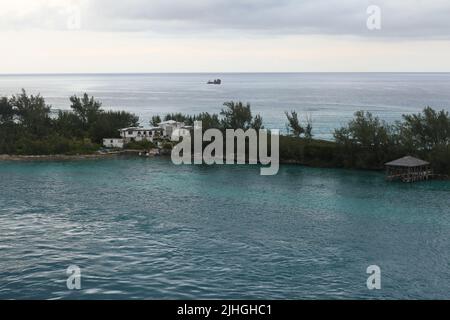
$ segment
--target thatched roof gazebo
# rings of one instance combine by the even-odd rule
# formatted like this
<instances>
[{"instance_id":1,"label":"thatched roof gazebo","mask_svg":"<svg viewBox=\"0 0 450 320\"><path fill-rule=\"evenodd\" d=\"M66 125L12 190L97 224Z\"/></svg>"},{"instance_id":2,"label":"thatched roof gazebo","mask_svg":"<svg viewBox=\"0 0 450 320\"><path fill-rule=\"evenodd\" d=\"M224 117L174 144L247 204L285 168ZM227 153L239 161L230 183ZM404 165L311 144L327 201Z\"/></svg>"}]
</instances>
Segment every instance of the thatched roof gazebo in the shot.
<instances>
[{"instance_id":1,"label":"thatched roof gazebo","mask_svg":"<svg viewBox=\"0 0 450 320\"><path fill-rule=\"evenodd\" d=\"M387 172L387 180L391 181L395 180L399 180L405 182L413 182L427 180L432 177L432 172L430 168L430 163L420 159L411 156L407 156L402 158L389 162L385 164Z\"/></svg>"}]
</instances>

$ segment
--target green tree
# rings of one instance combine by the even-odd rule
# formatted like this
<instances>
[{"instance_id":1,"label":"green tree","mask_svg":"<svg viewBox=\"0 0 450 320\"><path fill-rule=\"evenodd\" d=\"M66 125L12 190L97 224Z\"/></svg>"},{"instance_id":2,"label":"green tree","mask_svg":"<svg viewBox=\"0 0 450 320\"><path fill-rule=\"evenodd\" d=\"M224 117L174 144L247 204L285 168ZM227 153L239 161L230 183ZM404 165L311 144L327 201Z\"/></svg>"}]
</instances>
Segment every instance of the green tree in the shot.
<instances>
[{"instance_id":1,"label":"green tree","mask_svg":"<svg viewBox=\"0 0 450 320\"><path fill-rule=\"evenodd\" d=\"M221 125L219 117L217 114L211 114L207 112L205 112L197 115L193 117L194 122L195 121L201 121L202 123L202 127L204 131L213 128L220 129Z\"/></svg>"},{"instance_id":2,"label":"green tree","mask_svg":"<svg viewBox=\"0 0 450 320\"><path fill-rule=\"evenodd\" d=\"M161 121L161 117L158 115L155 116L152 116L151 120L150 121L150 125L154 127L157 127L159 123L163 122Z\"/></svg>"},{"instance_id":3,"label":"green tree","mask_svg":"<svg viewBox=\"0 0 450 320\"><path fill-rule=\"evenodd\" d=\"M220 113L223 117L222 122L222 127L225 129L241 129L246 130L252 127L252 121L253 117L252 116L250 104L243 105L243 102L227 102L223 104L226 108L222 109Z\"/></svg>"},{"instance_id":4,"label":"green tree","mask_svg":"<svg viewBox=\"0 0 450 320\"><path fill-rule=\"evenodd\" d=\"M450 118L449 113L443 110L438 112L430 107L426 107L421 114L403 115L404 121L399 124L400 140L402 144L418 150L432 150L435 146L440 145L448 146L450 143Z\"/></svg>"},{"instance_id":5,"label":"green tree","mask_svg":"<svg viewBox=\"0 0 450 320\"><path fill-rule=\"evenodd\" d=\"M45 136L49 132L51 120L50 117L50 107L45 103L45 99L39 95L35 96L31 95L29 97L23 89L21 94L12 96L10 103L13 108L14 112L17 116L18 121L23 128L30 134L40 137Z\"/></svg>"},{"instance_id":6,"label":"green tree","mask_svg":"<svg viewBox=\"0 0 450 320\"><path fill-rule=\"evenodd\" d=\"M108 112L103 112L97 115L96 121L91 125L88 132L88 136L93 142L97 143L101 143L104 138L116 138L120 137L119 129L123 128L132 127L137 127L139 124L139 119L136 115L123 111L106 111Z\"/></svg>"},{"instance_id":7,"label":"green tree","mask_svg":"<svg viewBox=\"0 0 450 320\"><path fill-rule=\"evenodd\" d=\"M285 112L285 114L288 120L287 129L288 127L288 132L291 132L291 135L295 137L299 137L306 132L305 131L305 130L301 124L296 111L291 111L291 113Z\"/></svg>"},{"instance_id":8,"label":"green tree","mask_svg":"<svg viewBox=\"0 0 450 320\"><path fill-rule=\"evenodd\" d=\"M91 124L97 119L99 114L103 111L101 109L102 103L94 99L94 97L89 97L86 92L81 98L75 95L70 98L71 103L71 108L75 114L79 117L84 128L88 129Z\"/></svg>"},{"instance_id":9,"label":"green tree","mask_svg":"<svg viewBox=\"0 0 450 320\"><path fill-rule=\"evenodd\" d=\"M384 122L380 121L379 117L374 117L370 112L356 111L354 119L350 121L347 127L336 130L334 136L337 143L345 143L349 142L365 148L378 148L387 145L391 142L390 135L392 128Z\"/></svg>"},{"instance_id":10,"label":"green tree","mask_svg":"<svg viewBox=\"0 0 450 320\"><path fill-rule=\"evenodd\" d=\"M347 127L335 130L334 136L336 142L341 149L340 156L344 164L348 166L352 166L362 168L381 168L386 161L399 154L399 148L395 148L393 127L380 120L378 117L374 117L370 112L359 111L355 113L355 118L348 123Z\"/></svg>"},{"instance_id":11,"label":"green tree","mask_svg":"<svg viewBox=\"0 0 450 320\"><path fill-rule=\"evenodd\" d=\"M13 121L14 115L15 113L13 107L7 97L1 97L0 100L0 125L5 123L9 123Z\"/></svg>"},{"instance_id":12,"label":"green tree","mask_svg":"<svg viewBox=\"0 0 450 320\"><path fill-rule=\"evenodd\" d=\"M86 134L83 128L83 124L80 118L72 111L60 110L57 117L53 121L53 126L56 131L61 135L68 138L83 138Z\"/></svg>"},{"instance_id":13,"label":"green tree","mask_svg":"<svg viewBox=\"0 0 450 320\"><path fill-rule=\"evenodd\" d=\"M259 114L254 117L252 122L251 127L256 130L264 129L263 123L263 119L262 118Z\"/></svg>"},{"instance_id":14,"label":"green tree","mask_svg":"<svg viewBox=\"0 0 450 320\"><path fill-rule=\"evenodd\" d=\"M313 127L313 123L312 116L307 116L306 119L307 125L306 123L305 132L305 138L311 140L313 137L313 132L312 134Z\"/></svg>"}]
</instances>

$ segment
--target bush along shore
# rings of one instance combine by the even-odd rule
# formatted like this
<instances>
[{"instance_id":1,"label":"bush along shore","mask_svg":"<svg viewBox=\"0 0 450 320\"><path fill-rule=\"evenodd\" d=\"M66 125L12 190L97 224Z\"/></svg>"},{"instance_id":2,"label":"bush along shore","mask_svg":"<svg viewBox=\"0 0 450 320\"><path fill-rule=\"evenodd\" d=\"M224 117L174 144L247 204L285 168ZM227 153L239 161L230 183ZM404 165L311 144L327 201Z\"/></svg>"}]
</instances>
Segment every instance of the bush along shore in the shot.
<instances>
[{"instance_id":1,"label":"bush along shore","mask_svg":"<svg viewBox=\"0 0 450 320\"><path fill-rule=\"evenodd\" d=\"M401 121L387 123L368 112L360 111L356 112L354 118L344 127L334 130L334 141L314 140L313 131L313 119L306 117L303 122L295 111L285 112L287 121L287 134L280 136L280 162L314 166L379 170L384 167L384 163L406 155L419 157L430 162L434 171L439 174L450 175L450 117L447 111L437 111L427 106L421 113L403 116ZM0 98L0 155L0 160L37 159L87 159L115 155L126 151L120 151L99 153L103 138L120 138L119 129L139 126L139 119L136 115L123 111L104 111L99 101L85 94L81 97L70 96L71 110L52 113L51 108L41 96L28 95L23 91L18 95ZM223 131L227 129L264 129L261 115L253 115L249 104L238 102L226 102L220 114L201 113L197 115L186 115L179 113L151 117L150 125L154 126L163 121L174 120L190 126L196 121L202 121L203 131L214 127ZM125 149L146 150L156 147L153 143L144 141L129 144ZM174 144L169 142L164 142L161 148L166 154Z\"/></svg>"}]
</instances>

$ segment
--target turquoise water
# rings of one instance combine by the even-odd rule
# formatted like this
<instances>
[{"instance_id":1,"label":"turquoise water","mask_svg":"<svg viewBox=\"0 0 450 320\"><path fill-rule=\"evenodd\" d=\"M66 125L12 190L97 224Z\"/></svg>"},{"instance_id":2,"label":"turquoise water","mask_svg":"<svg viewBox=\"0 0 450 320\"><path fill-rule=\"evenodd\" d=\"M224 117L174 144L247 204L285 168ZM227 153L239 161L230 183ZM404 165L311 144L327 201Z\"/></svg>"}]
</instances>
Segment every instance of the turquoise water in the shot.
<instances>
[{"instance_id":1,"label":"turquoise water","mask_svg":"<svg viewBox=\"0 0 450 320\"><path fill-rule=\"evenodd\" d=\"M286 298L291 299L314 298L450 298L450 182L430 182L413 184L385 183L381 173L288 166L282 166L277 176L261 177L256 166L175 166L167 159L122 158L118 159L89 161L0 163L0 298L96 299L225 298ZM382 289L376 292L366 289L366 268L374 263L382 269ZM72 292L66 288L66 267L77 264L82 270L82 290Z\"/></svg>"},{"instance_id":2,"label":"turquoise water","mask_svg":"<svg viewBox=\"0 0 450 320\"><path fill-rule=\"evenodd\" d=\"M253 112L261 114L267 128L285 130L287 121L284 112L294 110L304 119L308 114L313 120L313 133L318 138L330 139L334 129L345 125L357 110L371 111L382 119L391 122L400 119L402 114L416 113L429 106L450 111L450 73L256 73L227 73L225 74L96 74L50 75L0 75L0 95L9 95L17 93L24 87L31 94L41 93L54 108L66 109L70 107L69 97L74 94L88 93L103 101L105 109L124 110L136 113L141 119L141 124L146 125L152 115L179 112L194 114L205 112L220 112L224 101L239 100L251 103ZM220 78L224 81L221 86L206 85L207 80Z\"/></svg>"}]
</instances>

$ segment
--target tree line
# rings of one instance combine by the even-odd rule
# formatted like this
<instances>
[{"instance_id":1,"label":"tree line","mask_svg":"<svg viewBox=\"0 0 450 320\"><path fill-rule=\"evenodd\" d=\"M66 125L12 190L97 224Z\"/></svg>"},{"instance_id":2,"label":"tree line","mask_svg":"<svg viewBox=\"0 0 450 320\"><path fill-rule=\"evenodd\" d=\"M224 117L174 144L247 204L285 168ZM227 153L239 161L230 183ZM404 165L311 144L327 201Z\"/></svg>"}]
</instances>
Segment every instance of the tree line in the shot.
<instances>
[{"instance_id":1,"label":"tree line","mask_svg":"<svg viewBox=\"0 0 450 320\"><path fill-rule=\"evenodd\" d=\"M353 119L344 127L334 131L334 136L338 151L339 158L343 165L349 167L372 168L380 168L386 162L406 155L410 155L422 158L431 162L436 171L444 173L450 173L450 115L445 110L437 111L430 107L426 107L421 113L402 116L402 120L389 124L368 112L360 111L356 112Z\"/></svg>"},{"instance_id":2,"label":"tree line","mask_svg":"<svg viewBox=\"0 0 450 320\"><path fill-rule=\"evenodd\" d=\"M20 94L9 97L0 97L0 154L36 155L59 154L82 154L95 152L100 148L103 138L110 137L119 137L118 129L138 125L139 118L133 114L122 111L104 111L100 102L85 94L81 97L75 96L70 97L70 110L52 113L51 108L40 95L29 95L23 90Z\"/></svg>"}]
</instances>

